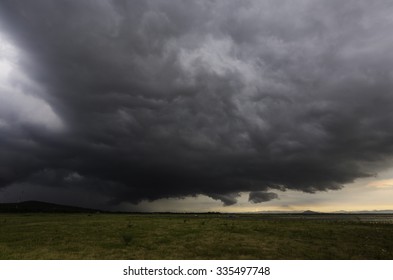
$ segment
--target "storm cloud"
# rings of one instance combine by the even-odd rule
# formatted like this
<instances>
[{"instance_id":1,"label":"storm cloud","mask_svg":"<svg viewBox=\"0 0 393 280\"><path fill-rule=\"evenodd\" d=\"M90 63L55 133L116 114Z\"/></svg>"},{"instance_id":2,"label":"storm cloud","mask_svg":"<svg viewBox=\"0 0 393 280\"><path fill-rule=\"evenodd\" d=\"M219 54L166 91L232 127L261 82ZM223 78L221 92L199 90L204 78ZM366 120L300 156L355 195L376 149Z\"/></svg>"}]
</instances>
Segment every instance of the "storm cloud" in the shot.
<instances>
[{"instance_id":1,"label":"storm cloud","mask_svg":"<svg viewBox=\"0 0 393 280\"><path fill-rule=\"evenodd\" d=\"M2 48L0 55L0 188L11 188L19 183L56 189L73 188L107 197L108 203L137 202L163 198L205 195L229 205L234 204L240 192L251 192L249 201L257 203L277 198L276 194L267 191L292 189L311 193L319 191L337 190L358 178L371 176L393 165L393 60L391 54L393 47L393 3L389 1L281 1L265 0L233 1L229 0L203 1L114 1L40 0L34 1L4 0L0 2L0 31Z\"/></svg>"},{"instance_id":2,"label":"storm cloud","mask_svg":"<svg viewBox=\"0 0 393 280\"><path fill-rule=\"evenodd\" d=\"M269 192L250 192L249 195L249 201L255 203L259 203L269 201L273 199L275 199L279 196L275 193Z\"/></svg>"}]
</instances>

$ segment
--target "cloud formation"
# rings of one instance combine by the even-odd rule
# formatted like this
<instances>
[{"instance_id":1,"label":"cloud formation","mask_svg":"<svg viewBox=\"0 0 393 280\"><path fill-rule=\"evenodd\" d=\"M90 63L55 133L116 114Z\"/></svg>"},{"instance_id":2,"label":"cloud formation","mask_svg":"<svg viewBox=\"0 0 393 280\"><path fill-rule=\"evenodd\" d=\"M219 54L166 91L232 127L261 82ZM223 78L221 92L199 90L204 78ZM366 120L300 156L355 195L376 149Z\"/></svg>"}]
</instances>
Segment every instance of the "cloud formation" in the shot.
<instances>
[{"instance_id":1,"label":"cloud formation","mask_svg":"<svg viewBox=\"0 0 393 280\"><path fill-rule=\"evenodd\" d=\"M268 192L260 192L262 191L257 192L253 191L255 192L250 192L249 197L249 201L255 203L259 203L268 201L278 198L278 196L276 193Z\"/></svg>"},{"instance_id":2,"label":"cloud formation","mask_svg":"<svg viewBox=\"0 0 393 280\"><path fill-rule=\"evenodd\" d=\"M388 55L393 46L391 32L393 25L391 1L296 1L191 1L75 1L29 1L5 0L0 2L0 29L6 43L17 49L17 58L9 69L11 55L1 51L0 63L0 188L22 183L57 188L75 188L106 196L111 203L134 202L170 197L183 197L204 194L229 205L234 204L239 192L251 192L249 201L257 203L276 198L269 190L286 189L313 192L339 189L358 178L370 176L390 166L393 154L393 128L392 60Z\"/></svg>"}]
</instances>

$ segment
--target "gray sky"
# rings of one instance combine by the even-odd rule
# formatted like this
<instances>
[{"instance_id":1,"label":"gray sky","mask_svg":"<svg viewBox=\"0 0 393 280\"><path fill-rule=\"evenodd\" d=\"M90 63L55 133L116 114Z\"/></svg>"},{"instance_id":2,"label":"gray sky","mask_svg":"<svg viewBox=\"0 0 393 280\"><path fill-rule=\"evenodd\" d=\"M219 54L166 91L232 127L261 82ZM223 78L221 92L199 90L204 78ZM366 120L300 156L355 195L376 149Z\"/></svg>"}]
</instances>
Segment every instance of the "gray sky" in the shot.
<instances>
[{"instance_id":1,"label":"gray sky","mask_svg":"<svg viewBox=\"0 0 393 280\"><path fill-rule=\"evenodd\" d=\"M393 153L393 61L390 53L393 48L393 3L389 1L253 1L179 1L78 1L74 0L54 1L45 0L29 1L5 0L0 3L0 197L4 201L35 199L102 208L153 209L234 209L296 209L301 207L327 209L393 207L384 198L389 193ZM363 201L374 194L372 206Z\"/></svg>"}]
</instances>

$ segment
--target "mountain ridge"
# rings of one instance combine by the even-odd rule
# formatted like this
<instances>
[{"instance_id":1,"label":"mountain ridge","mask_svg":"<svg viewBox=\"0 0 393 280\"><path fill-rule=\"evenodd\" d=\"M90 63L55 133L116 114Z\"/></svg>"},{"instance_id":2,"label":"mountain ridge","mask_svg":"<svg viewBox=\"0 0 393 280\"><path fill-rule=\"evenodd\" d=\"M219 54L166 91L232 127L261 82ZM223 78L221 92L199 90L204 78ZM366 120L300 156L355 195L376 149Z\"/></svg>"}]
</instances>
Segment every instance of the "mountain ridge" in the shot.
<instances>
[{"instance_id":1,"label":"mountain ridge","mask_svg":"<svg viewBox=\"0 0 393 280\"><path fill-rule=\"evenodd\" d=\"M74 206L58 204L40 201L35 201L26 201L14 203L0 203L0 213L11 213L30 212L35 213L33 212L54 213L92 213L99 212L100 210Z\"/></svg>"}]
</instances>

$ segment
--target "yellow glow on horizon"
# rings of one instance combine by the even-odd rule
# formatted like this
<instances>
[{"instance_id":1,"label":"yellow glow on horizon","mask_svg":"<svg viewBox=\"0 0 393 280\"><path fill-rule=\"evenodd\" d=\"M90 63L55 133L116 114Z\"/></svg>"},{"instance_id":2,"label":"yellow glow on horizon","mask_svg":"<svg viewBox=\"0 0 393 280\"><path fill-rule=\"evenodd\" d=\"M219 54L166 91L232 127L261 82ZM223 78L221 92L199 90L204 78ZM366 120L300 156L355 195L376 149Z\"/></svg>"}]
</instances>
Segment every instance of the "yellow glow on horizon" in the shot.
<instances>
[{"instance_id":1,"label":"yellow glow on horizon","mask_svg":"<svg viewBox=\"0 0 393 280\"><path fill-rule=\"evenodd\" d=\"M367 186L378 188L393 188L393 179L385 179L383 180L379 180L368 183Z\"/></svg>"}]
</instances>

